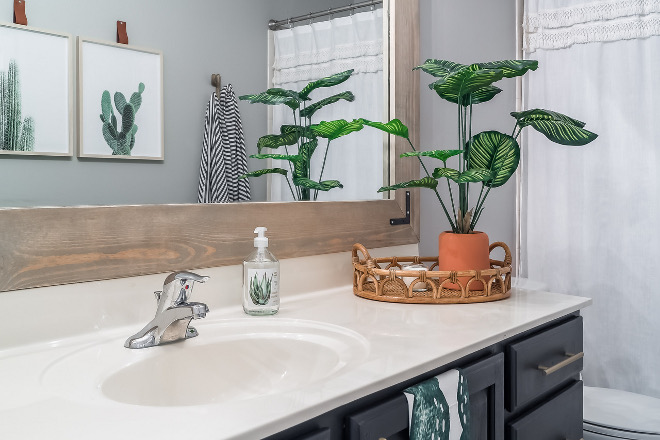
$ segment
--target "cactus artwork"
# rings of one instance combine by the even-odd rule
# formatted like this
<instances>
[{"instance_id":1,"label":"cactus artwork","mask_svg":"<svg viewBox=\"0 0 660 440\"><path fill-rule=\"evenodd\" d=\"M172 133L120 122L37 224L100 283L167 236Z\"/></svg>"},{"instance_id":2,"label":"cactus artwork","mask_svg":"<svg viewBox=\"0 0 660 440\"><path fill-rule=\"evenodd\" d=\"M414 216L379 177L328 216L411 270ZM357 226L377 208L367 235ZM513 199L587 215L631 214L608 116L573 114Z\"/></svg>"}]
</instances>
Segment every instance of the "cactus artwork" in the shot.
<instances>
[{"instance_id":1,"label":"cactus artwork","mask_svg":"<svg viewBox=\"0 0 660 440\"><path fill-rule=\"evenodd\" d=\"M273 279L273 275L266 279L266 273L263 273L263 277L260 281L255 273L254 277L250 280L249 293L251 299L255 305L266 305L270 299L271 295L271 288Z\"/></svg>"},{"instance_id":2,"label":"cactus artwork","mask_svg":"<svg viewBox=\"0 0 660 440\"><path fill-rule=\"evenodd\" d=\"M22 116L22 107L20 79L18 66L15 60L10 60L8 72L0 72L0 150L25 151L34 151L35 138L34 134L35 124L32 117L26 117L23 121Z\"/></svg>"},{"instance_id":3,"label":"cactus artwork","mask_svg":"<svg viewBox=\"0 0 660 440\"><path fill-rule=\"evenodd\" d=\"M145 85L141 82L138 87L138 92L134 92L131 96L129 102L121 92L114 93L114 101L115 107L121 118L121 131L119 131L117 118L114 113L109 91L105 90L102 95L101 102L101 106L102 112L100 116L102 123L102 133L105 140L108 145L112 150L112 155L117 155L130 156L135 144L138 127L135 123L135 117L142 103L142 94L145 89Z\"/></svg>"}]
</instances>

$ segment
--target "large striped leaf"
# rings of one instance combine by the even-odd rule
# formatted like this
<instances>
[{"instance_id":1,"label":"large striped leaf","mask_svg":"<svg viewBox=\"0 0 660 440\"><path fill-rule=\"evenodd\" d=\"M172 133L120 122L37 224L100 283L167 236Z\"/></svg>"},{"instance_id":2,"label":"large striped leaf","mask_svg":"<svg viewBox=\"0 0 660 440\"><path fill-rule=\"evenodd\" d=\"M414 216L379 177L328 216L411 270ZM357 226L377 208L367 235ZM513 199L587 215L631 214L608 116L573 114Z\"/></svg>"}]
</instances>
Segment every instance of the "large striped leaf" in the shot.
<instances>
[{"instance_id":1,"label":"large striped leaf","mask_svg":"<svg viewBox=\"0 0 660 440\"><path fill-rule=\"evenodd\" d=\"M395 135L407 139L409 138L409 131L406 125L405 125L398 119L393 119L387 123L375 122L361 118L356 121L362 124L381 130L387 133Z\"/></svg>"},{"instance_id":2,"label":"large striped leaf","mask_svg":"<svg viewBox=\"0 0 660 440\"><path fill-rule=\"evenodd\" d=\"M434 158L446 162L449 158L462 153L464 150L434 150L430 151L424 151L406 152L400 155L400 157L414 157L425 156Z\"/></svg>"},{"instance_id":3,"label":"large striped leaf","mask_svg":"<svg viewBox=\"0 0 660 440\"><path fill-rule=\"evenodd\" d=\"M505 78L510 78L524 75L529 70L535 71L538 67L538 61L534 60L505 60L501 61L498 61L482 63L475 63L481 69L498 69L502 71Z\"/></svg>"},{"instance_id":4,"label":"large striped leaf","mask_svg":"<svg viewBox=\"0 0 660 440\"><path fill-rule=\"evenodd\" d=\"M495 131L485 131L474 136L469 144L468 155L470 166L485 169L492 170L494 174L492 180L485 183L487 186L494 187L502 186L515 172L518 166L520 158L520 149L518 144L514 138L508 135Z\"/></svg>"},{"instance_id":5,"label":"large striped leaf","mask_svg":"<svg viewBox=\"0 0 660 440\"><path fill-rule=\"evenodd\" d=\"M274 168L270 169L264 169L251 172L244 174L239 177L239 179L244 179L250 177L258 177L267 174L271 174L276 173L281 174L286 176L288 174L287 170L285 170L281 168Z\"/></svg>"},{"instance_id":6,"label":"large striped leaf","mask_svg":"<svg viewBox=\"0 0 660 440\"><path fill-rule=\"evenodd\" d=\"M303 101L300 97L298 92L291 90L280 88L271 88L265 91L265 93L276 96L292 98L296 100L297 101Z\"/></svg>"},{"instance_id":7,"label":"large striped leaf","mask_svg":"<svg viewBox=\"0 0 660 440\"><path fill-rule=\"evenodd\" d=\"M299 155L292 155L272 154L254 154L249 156L252 158L259 159L266 159L285 160L293 162L299 161L302 157Z\"/></svg>"},{"instance_id":8,"label":"large striped leaf","mask_svg":"<svg viewBox=\"0 0 660 440\"><path fill-rule=\"evenodd\" d=\"M356 131L362 130L363 124L359 122L359 120L348 122L342 118L341 120L329 121L323 121L319 124L311 125L310 128L317 136L331 140L333 140Z\"/></svg>"},{"instance_id":9,"label":"large striped leaf","mask_svg":"<svg viewBox=\"0 0 660 440\"><path fill-rule=\"evenodd\" d=\"M316 139L316 134L308 127L297 125L282 125L280 128L280 133L285 134L295 132L299 133L300 136L309 139Z\"/></svg>"},{"instance_id":10,"label":"large striped leaf","mask_svg":"<svg viewBox=\"0 0 660 440\"><path fill-rule=\"evenodd\" d=\"M294 110L297 110L300 106L300 102L293 98L286 96L282 96L266 93L268 92L263 92L258 94L252 95L243 95L239 97L240 100L244 100L249 102L252 104L257 103L261 103L269 105L277 105L284 104L288 106Z\"/></svg>"},{"instance_id":11,"label":"large striped leaf","mask_svg":"<svg viewBox=\"0 0 660 440\"><path fill-rule=\"evenodd\" d=\"M457 170L448 168L436 168L433 173L433 177L437 179L446 177L457 183L485 182L492 179L493 174L490 170L481 168L475 168L469 169L461 173Z\"/></svg>"},{"instance_id":12,"label":"large striped leaf","mask_svg":"<svg viewBox=\"0 0 660 440\"><path fill-rule=\"evenodd\" d=\"M308 163L311 160L315 150L319 143L319 141L314 138L312 141L306 142L300 146L300 150L298 153L301 159Z\"/></svg>"},{"instance_id":13,"label":"large striped leaf","mask_svg":"<svg viewBox=\"0 0 660 440\"><path fill-rule=\"evenodd\" d=\"M318 88L325 87L331 87L340 84L344 82L350 77L354 70L355 69L352 69L336 74L311 82L299 93L299 97L306 101L312 91Z\"/></svg>"},{"instance_id":14,"label":"large striped leaf","mask_svg":"<svg viewBox=\"0 0 660 440\"><path fill-rule=\"evenodd\" d=\"M349 91L337 94L321 100L313 104L308 106L300 111L300 116L303 117L311 118L316 111L325 106L332 104L341 100L345 100L351 102L355 101L355 97L352 92Z\"/></svg>"},{"instance_id":15,"label":"large striped leaf","mask_svg":"<svg viewBox=\"0 0 660 440\"><path fill-rule=\"evenodd\" d=\"M425 177L418 180L413 180L396 184L394 185L382 187L377 192L382 192L414 187L426 188L435 189L438 184L437 180L430 177Z\"/></svg>"},{"instance_id":16,"label":"large striped leaf","mask_svg":"<svg viewBox=\"0 0 660 440\"><path fill-rule=\"evenodd\" d=\"M461 102L463 106L468 106L471 104L478 104L489 101L503 90L499 88L491 85L480 88L468 95L462 96ZM447 92L443 98L453 103L458 103L458 96L451 92ZM429 84L430 89L434 89L436 83Z\"/></svg>"},{"instance_id":17,"label":"large striped leaf","mask_svg":"<svg viewBox=\"0 0 660 440\"><path fill-rule=\"evenodd\" d=\"M307 178L293 178L294 185L305 188L314 190L323 191L328 191L335 188L343 188L343 185L339 181L335 180L330 180L318 182L312 180Z\"/></svg>"},{"instance_id":18,"label":"large striped leaf","mask_svg":"<svg viewBox=\"0 0 660 440\"><path fill-rule=\"evenodd\" d=\"M263 136L258 140L257 145L259 154L264 148L275 149L285 145L294 145L298 140L300 136L299 131L293 129L292 131L278 135L267 135Z\"/></svg>"},{"instance_id":19,"label":"large striped leaf","mask_svg":"<svg viewBox=\"0 0 660 440\"><path fill-rule=\"evenodd\" d=\"M544 120L564 122L578 127L583 128L586 124L583 122L560 113L543 109L532 109L521 112L513 112L509 113L517 120L517 123L521 128L531 124L533 121Z\"/></svg>"},{"instance_id":20,"label":"large striped leaf","mask_svg":"<svg viewBox=\"0 0 660 440\"><path fill-rule=\"evenodd\" d=\"M462 106L468 106L471 104L477 104L489 101L503 90L495 86L490 85L482 88L478 89L470 94L463 97L462 102Z\"/></svg>"},{"instance_id":21,"label":"large striped leaf","mask_svg":"<svg viewBox=\"0 0 660 440\"><path fill-rule=\"evenodd\" d=\"M544 135L550 140L563 145L580 146L587 144L596 139L598 135L582 128L565 122L545 120L539 120L528 123L529 125Z\"/></svg>"},{"instance_id":22,"label":"large striped leaf","mask_svg":"<svg viewBox=\"0 0 660 440\"><path fill-rule=\"evenodd\" d=\"M471 66L448 75L444 78L434 83L434 89L439 96L444 99L455 102L464 96L476 91L493 83L503 78L503 74L501 70L493 69L482 69L472 70Z\"/></svg>"},{"instance_id":23,"label":"large striped leaf","mask_svg":"<svg viewBox=\"0 0 660 440\"><path fill-rule=\"evenodd\" d=\"M413 68L413 70L421 70L436 77L444 77L451 73L459 70L467 66L453 62L444 60L431 59L427 59L422 65Z\"/></svg>"}]
</instances>

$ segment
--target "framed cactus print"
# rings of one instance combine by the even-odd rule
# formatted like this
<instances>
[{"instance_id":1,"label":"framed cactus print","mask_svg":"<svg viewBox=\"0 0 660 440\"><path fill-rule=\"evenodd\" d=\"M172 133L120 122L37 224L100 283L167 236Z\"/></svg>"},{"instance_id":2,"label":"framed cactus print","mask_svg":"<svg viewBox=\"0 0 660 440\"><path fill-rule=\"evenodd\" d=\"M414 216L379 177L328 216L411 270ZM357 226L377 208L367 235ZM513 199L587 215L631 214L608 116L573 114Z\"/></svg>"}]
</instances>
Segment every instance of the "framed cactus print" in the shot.
<instances>
[{"instance_id":1,"label":"framed cactus print","mask_svg":"<svg viewBox=\"0 0 660 440\"><path fill-rule=\"evenodd\" d=\"M78 157L126 159L164 160L162 51L160 51L113 43L78 38L78 122L79 128Z\"/></svg>"},{"instance_id":2,"label":"framed cactus print","mask_svg":"<svg viewBox=\"0 0 660 440\"><path fill-rule=\"evenodd\" d=\"M71 156L73 152L73 91L72 36L19 25L0 23L0 87L0 158L15 155L34 155Z\"/></svg>"}]
</instances>

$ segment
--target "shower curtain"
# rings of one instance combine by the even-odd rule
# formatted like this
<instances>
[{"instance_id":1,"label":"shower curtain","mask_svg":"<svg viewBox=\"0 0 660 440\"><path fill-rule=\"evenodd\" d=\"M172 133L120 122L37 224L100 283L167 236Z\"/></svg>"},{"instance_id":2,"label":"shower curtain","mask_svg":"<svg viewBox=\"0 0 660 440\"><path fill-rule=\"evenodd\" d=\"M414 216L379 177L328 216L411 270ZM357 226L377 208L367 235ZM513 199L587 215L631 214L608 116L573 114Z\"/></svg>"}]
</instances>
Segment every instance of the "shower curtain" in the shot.
<instances>
[{"instance_id":1,"label":"shower curtain","mask_svg":"<svg viewBox=\"0 0 660 440\"><path fill-rule=\"evenodd\" d=\"M335 87L316 89L310 96L314 102L327 97L347 90L353 92L356 98L354 102L341 101L323 108L314 114L313 123L342 119L349 120L361 118L382 122L384 113L383 54L383 13L382 8L349 16L272 32L275 51L273 70L273 87L300 90L309 82L350 69L356 69L349 80ZM362 200L383 198L377 191L383 184L383 132L368 128L332 141L323 175L323 180L339 180L345 188L319 193L318 200ZM292 196L284 176L274 175L269 186L269 201L291 200ZM273 106L272 126L274 133L279 133L280 125L293 123L293 115L289 107L283 106ZM326 145L326 139L319 139L319 144L312 161L312 179L317 181L322 166ZM287 163L273 161L273 166L289 169Z\"/></svg>"},{"instance_id":2,"label":"shower curtain","mask_svg":"<svg viewBox=\"0 0 660 440\"><path fill-rule=\"evenodd\" d=\"M539 60L539 70L526 75L524 82L524 107L552 109L586 122L586 128L599 134L599 138L587 146L573 147L555 145L536 132L528 129L524 153L522 195L522 275L546 282L552 291L591 297L595 303L583 311L585 319L585 366L583 377L586 385L614 388L660 397L660 352L658 342L660 331L660 291L658 287L660 258L660 0L625 0L576 3L569 0L525 0L524 35L525 57Z\"/></svg>"}]
</instances>

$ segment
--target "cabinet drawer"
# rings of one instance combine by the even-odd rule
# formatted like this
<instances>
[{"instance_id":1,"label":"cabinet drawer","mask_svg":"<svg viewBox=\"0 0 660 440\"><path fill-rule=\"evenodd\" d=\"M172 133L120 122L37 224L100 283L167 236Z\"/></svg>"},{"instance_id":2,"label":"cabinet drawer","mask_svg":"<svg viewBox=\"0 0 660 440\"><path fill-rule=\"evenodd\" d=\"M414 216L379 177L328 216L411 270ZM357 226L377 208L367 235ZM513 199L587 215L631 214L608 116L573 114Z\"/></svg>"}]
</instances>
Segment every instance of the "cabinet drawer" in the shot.
<instances>
[{"instance_id":1,"label":"cabinet drawer","mask_svg":"<svg viewBox=\"0 0 660 440\"><path fill-rule=\"evenodd\" d=\"M507 410L512 411L549 391L554 390L570 380L579 378L578 376L583 367L582 355L583 351L583 319L578 316L566 322L507 346L506 353L507 378L508 380L506 398Z\"/></svg>"},{"instance_id":2,"label":"cabinet drawer","mask_svg":"<svg viewBox=\"0 0 660 440\"><path fill-rule=\"evenodd\" d=\"M507 440L554 440L558 439L577 440L582 438L583 400L583 389L582 382L578 381L546 403L517 420L509 424L507 428Z\"/></svg>"}]
</instances>

